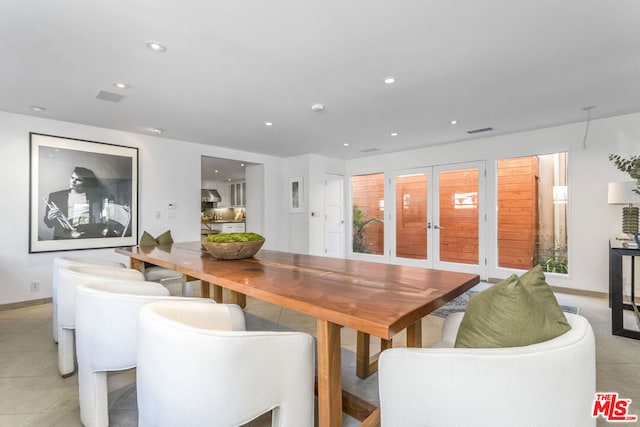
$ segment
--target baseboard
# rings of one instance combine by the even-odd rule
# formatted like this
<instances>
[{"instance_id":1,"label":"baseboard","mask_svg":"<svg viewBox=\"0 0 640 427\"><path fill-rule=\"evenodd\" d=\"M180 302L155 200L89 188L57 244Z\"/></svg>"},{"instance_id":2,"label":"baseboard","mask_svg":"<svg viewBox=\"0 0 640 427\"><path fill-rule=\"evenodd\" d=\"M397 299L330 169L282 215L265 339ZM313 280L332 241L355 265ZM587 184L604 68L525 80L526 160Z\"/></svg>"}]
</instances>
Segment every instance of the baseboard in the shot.
<instances>
[{"instance_id":1,"label":"baseboard","mask_svg":"<svg viewBox=\"0 0 640 427\"><path fill-rule=\"evenodd\" d=\"M605 292L593 291L576 289L570 288L566 288L553 285L550 285L550 287L554 292L581 296L585 296L598 298L609 299L609 294Z\"/></svg>"},{"instance_id":2,"label":"baseboard","mask_svg":"<svg viewBox=\"0 0 640 427\"><path fill-rule=\"evenodd\" d=\"M45 298L25 301L5 304L0 304L0 311L12 310L15 309L44 304L51 303L53 298L49 297L50 298Z\"/></svg>"},{"instance_id":3,"label":"baseboard","mask_svg":"<svg viewBox=\"0 0 640 427\"><path fill-rule=\"evenodd\" d=\"M575 295L592 297L599 298L603 298L608 299L610 295L606 292L593 291L562 287L554 285L550 285L550 288L555 292ZM504 279L494 278L489 278L486 282L495 284L499 282Z\"/></svg>"}]
</instances>

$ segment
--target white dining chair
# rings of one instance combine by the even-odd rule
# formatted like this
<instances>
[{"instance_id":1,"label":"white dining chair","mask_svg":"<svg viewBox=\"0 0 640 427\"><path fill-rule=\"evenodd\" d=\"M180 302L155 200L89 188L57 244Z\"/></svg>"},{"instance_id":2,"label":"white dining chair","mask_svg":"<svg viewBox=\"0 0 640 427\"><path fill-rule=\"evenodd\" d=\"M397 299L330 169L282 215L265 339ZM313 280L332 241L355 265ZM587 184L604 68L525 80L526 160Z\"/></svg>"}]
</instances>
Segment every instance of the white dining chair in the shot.
<instances>
[{"instance_id":1,"label":"white dining chair","mask_svg":"<svg viewBox=\"0 0 640 427\"><path fill-rule=\"evenodd\" d=\"M122 263L105 259L92 257L72 257L66 256L64 257L58 257L54 258L52 266L52 328L54 341L58 343L57 299L57 292L59 280L59 269L70 266L100 266L118 268L125 268L126 266Z\"/></svg>"},{"instance_id":2,"label":"white dining chair","mask_svg":"<svg viewBox=\"0 0 640 427\"><path fill-rule=\"evenodd\" d=\"M235 330L241 325L244 330L244 317L239 306L218 304L207 305L184 302L155 302L143 306L140 311L137 374L138 419L140 427L185 426L236 426L245 424L272 410L272 426L310 427L314 425L314 345L312 336L299 332L260 332Z\"/></svg>"},{"instance_id":3,"label":"white dining chair","mask_svg":"<svg viewBox=\"0 0 640 427\"><path fill-rule=\"evenodd\" d=\"M138 312L143 305L155 301L184 301L184 297L172 297L164 286L155 282L141 281L112 280L105 282L98 282L78 286L76 304L76 347L78 367L78 377L80 412L81 420L85 427L109 426L107 373L135 368L137 356ZM210 304L215 303L212 299L190 298L190 302Z\"/></svg>"},{"instance_id":4,"label":"white dining chair","mask_svg":"<svg viewBox=\"0 0 640 427\"><path fill-rule=\"evenodd\" d=\"M59 272L60 276L58 291L57 315L58 321L58 364L60 375L64 377L72 375L75 369L74 356L74 338L76 303L76 289L79 285L110 280L133 280L144 281L144 276L139 270L124 268L116 268L96 266L73 266L61 268Z\"/></svg>"},{"instance_id":5,"label":"white dining chair","mask_svg":"<svg viewBox=\"0 0 640 427\"><path fill-rule=\"evenodd\" d=\"M381 425L385 427L426 425L431 426L522 427L575 427L596 426L596 419L591 416L596 387L594 334L589 323L583 316L565 313L571 329L560 336L544 342L520 347L498 348L453 348L463 313L455 313L448 316L444 323L442 340L432 348L392 348L381 353L378 367Z\"/></svg>"}]
</instances>

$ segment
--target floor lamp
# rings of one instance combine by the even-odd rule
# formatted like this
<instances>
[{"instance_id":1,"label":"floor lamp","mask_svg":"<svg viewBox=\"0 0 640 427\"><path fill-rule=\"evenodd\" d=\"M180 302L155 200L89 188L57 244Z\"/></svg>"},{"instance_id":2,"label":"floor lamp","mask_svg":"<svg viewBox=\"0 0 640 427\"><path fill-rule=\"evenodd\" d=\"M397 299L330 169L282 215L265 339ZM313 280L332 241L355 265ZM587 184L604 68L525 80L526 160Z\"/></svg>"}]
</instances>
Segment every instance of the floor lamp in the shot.
<instances>
[{"instance_id":1,"label":"floor lamp","mask_svg":"<svg viewBox=\"0 0 640 427\"><path fill-rule=\"evenodd\" d=\"M633 191L638 189L638 185L636 181L629 181L627 182L611 182L608 186L608 204L613 205L628 205L623 208L622 215L622 232L626 234L636 234L639 230L639 208L632 205L635 204L640 204L640 195Z\"/></svg>"}]
</instances>

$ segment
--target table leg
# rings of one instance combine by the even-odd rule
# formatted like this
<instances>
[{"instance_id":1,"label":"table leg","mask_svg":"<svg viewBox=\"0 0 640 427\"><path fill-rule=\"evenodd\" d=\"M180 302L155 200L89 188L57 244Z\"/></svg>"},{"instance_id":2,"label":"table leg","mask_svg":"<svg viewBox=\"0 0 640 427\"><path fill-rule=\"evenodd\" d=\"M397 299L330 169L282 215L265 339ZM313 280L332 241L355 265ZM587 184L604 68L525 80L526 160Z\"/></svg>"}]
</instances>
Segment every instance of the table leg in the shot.
<instances>
[{"instance_id":1,"label":"table leg","mask_svg":"<svg viewBox=\"0 0 640 427\"><path fill-rule=\"evenodd\" d=\"M418 348L422 347L422 321L418 320L412 325L407 328L407 347L414 347Z\"/></svg>"},{"instance_id":2,"label":"table leg","mask_svg":"<svg viewBox=\"0 0 640 427\"><path fill-rule=\"evenodd\" d=\"M214 294L213 299L218 303L222 303L223 301L223 289L221 286L210 283L213 287L213 292Z\"/></svg>"},{"instance_id":3,"label":"table leg","mask_svg":"<svg viewBox=\"0 0 640 427\"><path fill-rule=\"evenodd\" d=\"M140 260L134 258L130 258L130 268L135 269L142 272L144 271L144 263Z\"/></svg>"},{"instance_id":4,"label":"table leg","mask_svg":"<svg viewBox=\"0 0 640 427\"><path fill-rule=\"evenodd\" d=\"M368 417L361 423L359 427L379 427L381 424L381 419L380 408L378 408L371 413L369 417Z\"/></svg>"},{"instance_id":5,"label":"table leg","mask_svg":"<svg viewBox=\"0 0 640 427\"><path fill-rule=\"evenodd\" d=\"M317 319L317 352L318 374L318 415L319 427L342 427L342 397L341 374L341 347L340 332L341 326L325 320Z\"/></svg>"},{"instance_id":6,"label":"table leg","mask_svg":"<svg viewBox=\"0 0 640 427\"><path fill-rule=\"evenodd\" d=\"M367 378L370 374L370 335L359 331L357 331L356 363L356 376L362 379Z\"/></svg>"},{"instance_id":7,"label":"table leg","mask_svg":"<svg viewBox=\"0 0 640 427\"><path fill-rule=\"evenodd\" d=\"M200 281L201 287L201 297L204 298L209 298L210 296L210 283L202 280Z\"/></svg>"},{"instance_id":8,"label":"table leg","mask_svg":"<svg viewBox=\"0 0 640 427\"><path fill-rule=\"evenodd\" d=\"M246 306L246 295L235 291L231 291L231 302L232 304L236 304L243 308Z\"/></svg>"},{"instance_id":9,"label":"table leg","mask_svg":"<svg viewBox=\"0 0 640 427\"><path fill-rule=\"evenodd\" d=\"M356 367L356 376L361 379L364 379L377 371L379 354L383 351L389 348L392 348L393 342L392 340L381 339L381 346L380 353L376 354L372 359L370 353L370 335L363 332L357 331Z\"/></svg>"}]
</instances>

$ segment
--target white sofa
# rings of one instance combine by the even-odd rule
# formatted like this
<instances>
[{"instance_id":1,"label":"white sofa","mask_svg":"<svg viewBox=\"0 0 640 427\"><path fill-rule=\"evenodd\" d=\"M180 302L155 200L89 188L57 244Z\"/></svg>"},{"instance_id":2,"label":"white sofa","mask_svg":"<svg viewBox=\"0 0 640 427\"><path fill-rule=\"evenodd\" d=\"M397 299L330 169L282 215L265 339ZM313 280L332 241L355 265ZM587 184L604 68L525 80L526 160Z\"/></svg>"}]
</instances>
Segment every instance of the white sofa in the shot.
<instances>
[{"instance_id":1,"label":"white sofa","mask_svg":"<svg viewBox=\"0 0 640 427\"><path fill-rule=\"evenodd\" d=\"M481 349L453 348L459 325L464 313L454 313L445 320L442 341L433 348L395 348L384 351L379 358L379 389L382 427L411 426L450 427L463 426L486 427L558 427L579 427L596 426L596 421L591 415L596 385L594 336L591 326L584 317L572 314L565 314L572 329L557 338L541 343L522 347Z\"/></svg>"}]
</instances>

